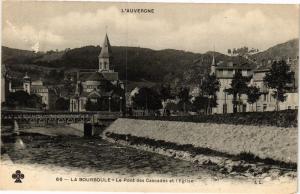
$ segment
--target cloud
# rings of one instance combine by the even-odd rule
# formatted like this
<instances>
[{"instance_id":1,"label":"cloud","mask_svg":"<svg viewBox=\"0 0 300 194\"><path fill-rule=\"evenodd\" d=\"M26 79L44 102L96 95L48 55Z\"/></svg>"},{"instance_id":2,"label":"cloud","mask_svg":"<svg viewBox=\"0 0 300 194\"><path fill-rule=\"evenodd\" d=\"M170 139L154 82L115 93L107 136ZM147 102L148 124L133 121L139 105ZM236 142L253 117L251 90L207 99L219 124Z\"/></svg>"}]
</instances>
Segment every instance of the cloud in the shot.
<instances>
[{"instance_id":1,"label":"cloud","mask_svg":"<svg viewBox=\"0 0 300 194\"><path fill-rule=\"evenodd\" d=\"M27 25L18 27L7 21L9 25L6 25L3 32L3 43L11 45L16 45L22 48L30 48L37 45L37 41L40 49L57 49L71 48L89 45L99 45L103 40L105 32L105 26L108 26L108 32L112 45L120 45L137 46L158 49L172 48L197 52L205 52L212 49L215 45L216 51L225 52L229 48L245 46L257 48L261 49L265 49L278 43L286 41L292 38L298 37L298 23L280 18L280 15L273 17L266 15L261 9L254 9L246 12L242 12L236 9L228 9L217 13L205 20L182 23L177 23L176 19L153 17L145 18L132 14L122 14L120 10L116 7L110 7L106 9L100 9L94 12L71 12L46 19L40 29L32 25ZM185 18L189 20L188 14L182 13Z\"/></svg>"},{"instance_id":2,"label":"cloud","mask_svg":"<svg viewBox=\"0 0 300 194\"><path fill-rule=\"evenodd\" d=\"M183 49L200 51L204 52L208 50L212 50L214 44L217 51L226 52L227 48L232 48L236 47L247 46L261 49L265 49L276 44L298 36L298 25L279 18L269 18L259 10L255 10L242 14L235 10L228 10L210 18L207 22L200 23L190 27L182 26L178 31L169 35L177 39Z\"/></svg>"},{"instance_id":3,"label":"cloud","mask_svg":"<svg viewBox=\"0 0 300 194\"><path fill-rule=\"evenodd\" d=\"M3 40L4 44L11 45L15 45L16 48L29 49L33 50L37 52L40 49L45 50L50 49L54 46L59 46L63 45L64 41L62 37L53 33L49 31L42 30L36 29L32 26L27 25L19 27L14 25L14 24L9 21L6 21L7 26L3 31Z\"/></svg>"}]
</instances>

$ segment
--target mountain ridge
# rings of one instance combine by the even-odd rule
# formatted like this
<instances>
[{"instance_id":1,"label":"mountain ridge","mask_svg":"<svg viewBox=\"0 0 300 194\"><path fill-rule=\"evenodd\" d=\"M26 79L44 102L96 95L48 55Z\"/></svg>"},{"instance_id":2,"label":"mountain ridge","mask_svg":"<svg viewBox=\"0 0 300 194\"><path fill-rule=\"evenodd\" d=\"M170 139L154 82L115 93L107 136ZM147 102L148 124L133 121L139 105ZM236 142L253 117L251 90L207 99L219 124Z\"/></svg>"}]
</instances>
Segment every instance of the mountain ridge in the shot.
<instances>
[{"instance_id":1,"label":"mountain ridge","mask_svg":"<svg viewBox=\"0 0 300 194\"><path fill-rule=\"evenodd\" d=\"M230 56L225 54L212 51L208 51L202 54L174 49L169 49L155 50L148 48L117 46L112 46L114 70L120 73L119 74L121 79L126 79L137 82L142 80L146 80L152 82L161 83L178 78L182 80L186 71L191 71L196 67L203 73L208 72L211 64L212 56L215 56L216 62L234 60L237 56ZM2 45L2 64L5 64L14 71L19 72L19 77L24 71L23 64L27 64L27 66L31 66L43 68L58 69L66 71L69 69L98 69L98 56L101 50L100 46L94 46L91 45L72 49L67 49L63 51L54 51L40 52L36 53L32 51L10 48ZM292 57L296 57L299 50L299 39L293 39L283 43L275 45L264 51L251 55L250 58L258 62L267 58L284 57L288 56ZM45 73L41 70L40 72L35 72L35 74L43 75Z\"/></svg>"}]
</instances>

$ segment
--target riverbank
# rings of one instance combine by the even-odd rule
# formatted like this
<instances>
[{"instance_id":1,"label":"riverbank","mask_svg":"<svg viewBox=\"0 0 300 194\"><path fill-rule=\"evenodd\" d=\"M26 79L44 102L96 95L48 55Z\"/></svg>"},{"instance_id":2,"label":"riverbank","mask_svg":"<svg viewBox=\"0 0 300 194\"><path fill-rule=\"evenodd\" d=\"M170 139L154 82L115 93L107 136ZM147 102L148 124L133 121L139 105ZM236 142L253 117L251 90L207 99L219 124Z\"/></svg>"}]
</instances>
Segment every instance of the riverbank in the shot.
<instances>
[{"instance_id":1,"label":"riverbank","mask_svg":"<svg viewBox=\"0 0 300 194\"><path fill-rule=\"evenodd\" d=\"M235 125L225 124L203 123L181 122L172 121L142 120L120 118L110 125L103 133L109 132L121 135L129 135L137 137L141 137L175 143L181 145L191 144L195 147L206 148L217 151L234 155L237 155L243 153L250 153L262 159L270 158L276 160L288 163L297 163L297 141L298 131L296 127L284 128L272 126L260 126L260 127L248 125Z\"/></svg>"},{"instance_id":2,"label":"riverbank","mask_svg":"<svg viewBox=\"0 0 300 194\"><path fill-rule=\"evenodd\" d=\"M104 131L102 137L108 141L131 147L164 155L192 162L214 171L222 172L225 176L233 176L238 175L250 178L256 177L261 180L276 179L280 177L287 177L294 179L297 175L297 128L282 128L271 126L263 126L259 127L253 126L200 123L149 120L119 119Z\"/></svg>"},{"instance_id":3,"label":"riverbank","mask_svg":"<svg viewBox=\"0 0 300 194\"><path fill-rule=\"evenodd\" d=\"M274 179L271 177L263 179L259 177L246 177L241 174L235 174L227 175L220 171L215 171L206 166L176 158L133 148L109 142L99 138L87 138L72 136L50 136L33 133L21 133L17 137L16 135L5 138L4 145L7 149L6 154L2 154L0 168L1 174L0 189L29 190L91 191L131 191L172 192L176 191L185 192L202 192L253 193L271 193L275 194L292 193L296 191L296 179L287 176ZM10 175L18 169L25 175L22 184L16 185Z\"/></svg>"}]
</instances>

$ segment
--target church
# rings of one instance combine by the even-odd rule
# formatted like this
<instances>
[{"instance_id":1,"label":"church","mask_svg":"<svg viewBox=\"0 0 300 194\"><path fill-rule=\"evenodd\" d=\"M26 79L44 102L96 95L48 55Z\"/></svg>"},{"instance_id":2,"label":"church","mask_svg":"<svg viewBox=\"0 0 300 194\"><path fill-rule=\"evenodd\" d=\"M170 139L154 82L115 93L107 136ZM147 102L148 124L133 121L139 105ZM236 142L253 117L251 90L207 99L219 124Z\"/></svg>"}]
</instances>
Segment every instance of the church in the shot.
<instances>
[{"instance_id":1,"label":"church","mask_svg":"<svg viewBox=\"0 0 300 194\"><path fill-rule=\"evenodd\" d=\"M87 75L80 75L79 71L77 74L76 87L75 93L70 99L70 111L73 112L98 111L118 111L122 112L125 100L124 93L124 86L123 82L119 80L118 72L114 72L113 60L113 56L109 39L106 33L102 47L100 53L98 57L98 70Z\"/></svg>"}]
</instances>

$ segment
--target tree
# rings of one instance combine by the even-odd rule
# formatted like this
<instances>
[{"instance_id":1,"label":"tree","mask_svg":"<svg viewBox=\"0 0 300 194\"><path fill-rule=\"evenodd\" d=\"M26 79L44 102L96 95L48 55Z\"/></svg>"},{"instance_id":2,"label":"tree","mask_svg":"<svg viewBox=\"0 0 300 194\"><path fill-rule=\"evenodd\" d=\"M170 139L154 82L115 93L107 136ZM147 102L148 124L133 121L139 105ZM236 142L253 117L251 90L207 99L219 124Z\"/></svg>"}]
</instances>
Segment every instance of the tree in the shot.
<instances>
[{"instance_id":1,"label":"tree","mask_svg":"<svg viewBox=\"0 0 300 194\"><path fill-rule=\"evenodd\" d=\"M18 92L10 93L8 95L6 101L6 105L9 107L11 107L15 108L17 106L25 106L26 103L29 98L29 94L27 92L21 91L16 91Z\"/></svg>"},{"instance_id":2,"label":"tree","mask_svg":"<svg viewBox=\"0 0 300 194\"><path fill-rule=\"evenodd\" d=\"M232 52L231 49L228 49L227 52L230 56Z\"/></svg>"},{"instance_id":3,"label":"tree","mask_svg":"<svg viewBox=\"0 0 300 194\"><path fill-rule=\"evenodd\" d=\"M220 88L220 83L215 74L209 75L208 73L204 78L202 82L201 89L203 93L204 96L205 94L208 98L208 102L207 103L208 107L207 108L208 112L211 112L211 108L213 104L211 103L211 99L216 96L216 92L218 92ZM215 106L217 105L216 103Z\"/></svg>"},{"instance_id":4,"label":"tree","mask_svg":"<svg viewBox=\"0 0 300 194\"><path fill-rule=\"evenodd\" d=\"M185 87L184 87L182 88L181 88L178 94L178 98L180 99L179 103L181 104L182 102L183 106L183 111L186 112L186 106L188 102L189 104L191 96L189 94L189 89Z\"/></svg>"},{"instance_id":5,"label":"tree","mask_svg":"<svg viewBox=\"0 0 300 194\"><path fill-rule=\"evenodd\" d=\"M70 110L69 109L69 104L70 106L69 100L66 99L61 97L62 98L58 98L55 103L55 110L64 111Z\"/></svg>"},{"instance_id":6,"label":"tree","mask_svg":"<svg viewBox=\"0 0 300 194\"><path fill-rule=\"evenodd\" d=\"M239 71L237 71L233 77L233 78L230 85L231 85L231 88L226 89L225 92L227 92L231 95L233 95L233 112L236 113L237 111L237 105L239 105L239 111L240 109L240 103L241 103L240 99L241 95L246 93L248 87L247 84L250 80L250 78L242 76L241 72ZM237 98L238 96L238 100L237 102Z\"/></svg>"},{"instance_id":7,"label":"tree","mask_svg":"<svg viewBox=\"0 0 300 194\"><path fill-rule=\"evenodd\" d=\"M168 102L165 107L165 109L170 111L174 112L178 111L178 105L174 102Z\"/></svg>"},{"instance_id":8,"label":"tree","mask_svg":"<svg viewBox=\"0 0 300 194\"><path fill-rule=\"evenodd\" d=\"M161 100L159 95L156 91L152 89L147 87L142 87L144 88L139 89L138 93L135 94L132 99L135 107L140 108L144 110L157 110L163 107L162 106Z\"/></svg>"},{"instance_id":9,"label":"tree","mask_svg":"<svg viewBox=\"0 0 300 194\"><path fill-rule=\"evenodd\" d=\"M261 94L260 89L258 87L254 86L249 86L247 90L247 102L252 105L252 112L253 110L253 104L257 102Z\"/></svg>"},{"instance_id":10,"label":"tree","mask_svg":"<svg viewBox=\"0 0 300 194\"><path fill-rule=\"evenodd\" d=\"M166 100L171 98L172 97L171 94L171 89L170 85L164 86L165 85L161 85L160 90L160 96L163 102L163 114L165 114L166 106L165 104Z\"/></svg>"},{"instance_id":11,"label":"tree","mask_svg":"<svg viewBox=\"0 0 300 194\"><path fill-rule=\"evenodd\" d=\"M27 104L28 107L33 108L43 108L42 97L38 95L34 94L31 94L28 99Z\"/></svg>"},{"instance_id":12,"label":"tree","mask_svg":"<svg viewBox=\"0 0 300 194\"><path fill-rule=\"evenodd\" d=\"M287 90L287 84L292 83L294 73L290 71L290 68L283 59L282 61L277 61L273 62L272 66L269 72L267 72L264 78L264 83L270 88L274 89L274 91L272 95L276 100L276 109L278 112L279 108L279 102L284 102L286 98L285 94Z\"/></svg>"},{"instance_id":13,"label":"tree","mask_svg":"<svg viewBox=\"0 0 300 194\"><path fill-rule=\"evenodd\" d=\"M89 98L88 98L86 103L85 105L85 109L88 111L107 111L108 109L108 99L100 98L94 99L93 101Z\"/></svg>"},{"instance_id":14,"label":"tree","mask_svg":"<svg viewBox=\"0 0 300 194\"><path fill-rule=\"evenodd\" d=\"M203 111L207 112L208 104L208 97L201 96L197 96L193 102L193 108L194 110L198 111L205 110Z\"/></svg>"},{"instance_id":15,"label":"tree","mask_svg":"<svg viewBox=\"0 0 300 194\"><path fill-rule=\"evenodd\" d=\"M68 77L63 81L63 87L61 89L61 93L63 93L63 96L67 97L71 97L75 92L76 86L73 82L70 76L66 76Z\"/></svg>"},{"instance_id":16,"label":"tree","mask_svg":"<svg viewBox=\"0 0 300 194\"><path fill-rule=\"evenodd\" d=\"M35 94L33 94L29 95L27 92L23 91L17 91L13 93L9 93L6 104L9 107L24 107L37 108L41 108L42 102L42 101L41 97Z\"/></svg>"}]
</instances>

